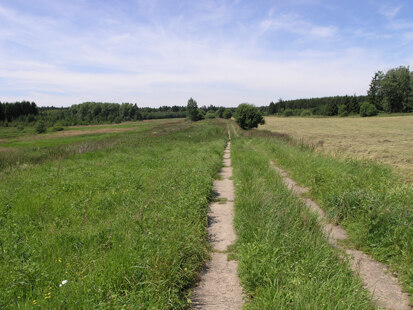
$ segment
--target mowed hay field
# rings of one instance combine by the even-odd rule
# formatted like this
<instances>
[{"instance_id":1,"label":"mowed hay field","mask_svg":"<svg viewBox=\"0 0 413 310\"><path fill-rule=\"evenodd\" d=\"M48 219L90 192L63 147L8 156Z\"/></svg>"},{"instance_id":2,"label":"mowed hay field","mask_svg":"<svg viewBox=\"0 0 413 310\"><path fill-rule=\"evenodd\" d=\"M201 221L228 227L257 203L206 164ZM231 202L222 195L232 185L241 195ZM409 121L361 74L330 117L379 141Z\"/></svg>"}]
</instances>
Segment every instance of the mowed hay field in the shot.
<instances>
[{"instance_id":1,"label":"mowed hay field","mask_svg":"<svg viewBox=\"0 0 413 310\"><path fill-rule=\"evenodd\" d=\"M413 115L408 116L379 117L365 118L356 117L336 118L265 117L266 124L259 127L263 129L287 134L297 139L301 139L306 143L316 145L318 149L337 156L349 156L355 158L370 159L400 168L409 179L413 179Z\"/></svg>"}]
</instances>

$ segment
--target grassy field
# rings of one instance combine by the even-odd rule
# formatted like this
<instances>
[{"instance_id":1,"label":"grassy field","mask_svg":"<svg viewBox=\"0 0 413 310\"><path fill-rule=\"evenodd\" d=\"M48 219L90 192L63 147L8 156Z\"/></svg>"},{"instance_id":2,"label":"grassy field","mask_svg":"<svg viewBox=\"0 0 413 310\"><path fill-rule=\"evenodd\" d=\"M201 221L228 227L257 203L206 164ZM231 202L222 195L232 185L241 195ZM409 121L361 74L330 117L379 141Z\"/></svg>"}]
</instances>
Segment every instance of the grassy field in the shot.
<instances>
[{"instance_id":1,"label":"grassy field","mask_svg":"<svg viewBox=\"0 0 413 310\"><path fill-rule=\"evenodd\" d=\"M110 308L129 309L175 309L188 307L187 293L208 255L208 245L206 236L207 208L211 194L212 182L221 165L221 159L226 141L226 130L219 122L189 123L182 121L172 123L162 122L147 127L147 122L137 124L138 129L103 137L98 142L85 135L83 141L66 141L64 145L43 145L42 139L36 140L38 152L45 154L40 161L33 160L33 146L22 145L19 162L6 162L0 173L0 309L18 308L65 309L69 308L84 309Z\"/></svg>"},{"instance_id":2,"label":"grassy field","mask_svg":"<svg viewBox=\"0 0 413 310\"><path fill-rule=\"evenodd\" d=\"M289 173L298 183L309 188L311 196L321 205L332 222L336 222L345 226L350 237L350 245L371 254L374 258L387 264L397 273L407 292L413 294L413 188L411 184L402 182L391 168L376 163L349 159L341 159L321 154L301 144L292 142L288 139L284 141L277 137L273 137L271 133L256 131L252 136L256 135L251 143L257 149L265 151L268 157Z\"/></svg>"},{"instance_id":3,"label":"grassy field","mask_svg":"<svg viewBox=\"0 0 413 310\"><path fill-rule=\"evenodd\" d=\"M235 223L239 238L235 247L239 264L239 273L245 292L249 298L245 309L374 309L366 292L362 287L361 281L351 272L347 262L342 261L338 252L326 243L315 217L307 209L284 185L276 171L269 166L270 155L262 145L266 138L242 138L233 139L232 148L236 199L235 203L236 211Z\"/></svg>"},{"instance_id":4,"label":"grassy field","mask_svg":"<svg viewBox=\"0 0 413 310\"><path fill-rule=\"evenodd\" d=\"M35 134L31 128L25 129L23 132L16 128L0 128L0 134L3 138L0 141L0 169L11 167L17 164L23 164L38 163L49 159L66 157L73 154L77 154L110 147L119 143L125 143L129 136L138 133L153 131L154 133L165 130L170 127L179 124L183 124L183 120L175 120L161 120L119 124L70 127L63 131L43 134Z\"/></svg>"},{"instance_id":5,"label":"grassy field","mask_svg":"<svg viewBox=\"0 0 413 310\"><path fill-rule=\"evenodd\" d=\"M265 117L266 124L259 128L281 133L285 133L297 139L301 139L305 142L315 145L321 150L330 154L355 158L372 159L379 162L392 165L401 169L408 179L413 180L413 115L407 116L382 117L364 118L357 117L335 118L310 118L290 117L286 118L278 117Z\"/></svg>"},{"instance_id":6,"label":"grassy field","mask_svg":"<svg viewBox=\"0 0 413 310\"><path fill-rule=\"evenodd\" d=\"M168 309L185 309L191 306L188 295L208 255L207 229L207 207L213 197L212 182L217 176L227 138L227 122L220 120L205 121L193 123L182 120L159 120L147 122L74 128L39 136L29 132L16 136L6 128L1 144L5 150L0 152L0 309L30 308L63 309L71 308ZM270 132L251 131L244 135L233 123L228 124L232 132L232 160L236 193L236 208L235 223L239 238L233 250L239 262L239 273L247 298L247 309L305 309L375 309L357 276L353 274L338 252L325 242L316 219L284 185L276 171L268 165L272 159L302 185L309 187L311 196L325 209L330 220L343 224L350 234L349 244L371 254L397 272L407 292L413 294L413 187L399 180L391 168L370 162L332 157L289 139L281 139Z\"/></svg>"}]
</instances>

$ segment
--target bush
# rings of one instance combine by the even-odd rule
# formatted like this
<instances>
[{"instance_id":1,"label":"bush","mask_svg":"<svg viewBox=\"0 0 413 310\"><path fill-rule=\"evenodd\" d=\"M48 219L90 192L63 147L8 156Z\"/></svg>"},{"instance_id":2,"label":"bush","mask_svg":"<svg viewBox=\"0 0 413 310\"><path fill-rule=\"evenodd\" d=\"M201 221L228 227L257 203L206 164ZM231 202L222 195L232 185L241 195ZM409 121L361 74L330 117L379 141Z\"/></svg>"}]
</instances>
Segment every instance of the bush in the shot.
<instances>
[{"instance_id":1,"label":"bush","mask_svg":"<svg viewBox=\"0 0 413 310\"><path fill-rule=\"evenodd\" d=\"M36 133L40 134L41 133L45 133L46 131L46 126L44 122L42 121L40 121L36 124L35 129Z\"/></svg>"},{"instance_id":2,"label":"bush","mask_svg":"<svg viewBox=\"0 0 413 310\"><path fill-rule=\"evenodd\" d=\"M311 111L307 110L303 110L300 115L303 117L311 116L311 114L312 116Z\"/></svg>"},{"instance_id":3,"label":"bush","mask_svg":"<svg viewBox=\"0 0 413 310\"><path fill-rule=\"evenodd\" d=\"M204 110L200 109L197 109L197 119L195 120L202 120L204 119L206 114Z\"/></svg>"},{"instance_id":4,"label":"bush","mask_svg":"<svg viewBox=\"0 0 413 310\"><path fill-rule=\"evenodd\" d=\"M64 129L62 126L56 125L52 128L52 131L56 132L57 131L63 131Z\"/></svg>"},{"instance_id":5,"label":"bush","mask_svg":"<svg viewBox=\"0 0 413 310\"><path fill-rule=\"evenodd\" d=\"M344 117L348 116L348 113L346 105L342 104L344 105L339 105L338 108L338 115L342 117Z\"/></svg>"},{"instance_id":6,"label":"bush","mask_svg":"<svg viewBox=\"0 0 413 310\"><path fill-rule=\"evenodd\" d=\"M378 111L375 106L367 102L365 102L361 104L360 109L360 116L365 117L378 115Z\"/></svg>"},{"instance_id":7,"label":"bush","mask_svg":"<svg viewBox=\"0 0 413 310\"><path fill-rule=\"evenodd\" d=\"M205 116L205 119L214 119L216 116L214 111L208 111Z\"/></svg>"},{"instance_id":8,"label":"bush","mask_svg":"<svg viewBox=\"0 0 413 310\"><path fill-rule=\"evenodd\" d=\"M192 98L191 97L188 101L187 106L187 110L186 108L187 114L187 118L188 118L192 121L196 121L204 119L205 112L203 110L199 109L196 101Z\"/></svg>"},{"instance_id":9,"label":"bush","mask_svg":"<svg viewBox=\"0 0 413 310\"><path fill-rule=\"evenodd\" d=\"M262 124L266 123L261 112L258 108L253 105L245 103L239 105L235 112L234 116L236 121L240 127L247 130L256 127L258 127L258 124Z\"/></svg>"},{"instance_id":10,"label":"bush","mask_svg":"<svg viewBox=\"0 0 413 310\"><path fill-rule=\"evenodd\" d=\"M230 119L232 116L232 111L229 109L225 109L225 111L223 113L223 117L226 119Z\"/></svg>"},{"instance_id":11,"label":"bush","mask_svg":"<svg viewBox=\"0 0 413 310\"><path fill-rule=\"evenodd\" d=\"M283 112L283 116L287 117L292 116L294 115L292 114L294 114L292 109L287 109Z\"/></svg>"},{"instance_id":12,"label":"bush","mask_svg":"<svg viewBox=\"0 0 413 310\"><path fill-rule=\"evenodd\" d=\"M224 107L220 107L216 112L216 117L223 118L223 113L225 112L225 108Z\"/></svg>"}]
</instances>

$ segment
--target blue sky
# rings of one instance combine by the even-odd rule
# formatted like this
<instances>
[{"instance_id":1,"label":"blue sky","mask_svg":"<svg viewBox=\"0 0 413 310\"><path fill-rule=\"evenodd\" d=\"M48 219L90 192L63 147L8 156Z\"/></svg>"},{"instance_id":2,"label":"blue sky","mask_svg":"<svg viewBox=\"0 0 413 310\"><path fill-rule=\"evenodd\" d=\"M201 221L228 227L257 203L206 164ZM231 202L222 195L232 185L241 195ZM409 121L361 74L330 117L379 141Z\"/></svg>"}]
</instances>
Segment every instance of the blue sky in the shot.
<instances>
[{"instance_id":1,"label":"blue sky","mask_svg":"<svg viewBox=\"0 0 413 310\"><path fill-rule=\"evenodd\" d=\"M224 1L142 1L74 0L68 1L52 0L1 0L0 5L0 101L32 100L39 105L66 106L86 101L132 102L142 106L185 105L189 97L194 97L200 105L236 106L243 101L265 106L279 98L285 99L352 94L364 95L375 71L403 65L413 65L413 1L352 0Z\"/></svg>"}]
</instances>

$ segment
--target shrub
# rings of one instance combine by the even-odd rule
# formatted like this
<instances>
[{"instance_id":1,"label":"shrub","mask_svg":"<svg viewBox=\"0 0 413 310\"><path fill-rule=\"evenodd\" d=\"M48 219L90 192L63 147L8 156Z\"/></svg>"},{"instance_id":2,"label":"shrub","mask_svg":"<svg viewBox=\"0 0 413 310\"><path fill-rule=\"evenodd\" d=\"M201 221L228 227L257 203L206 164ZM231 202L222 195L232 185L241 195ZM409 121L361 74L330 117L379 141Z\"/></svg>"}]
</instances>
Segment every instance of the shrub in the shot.
<instances>
[{"instance_id":1,"label":"shrub","mask_svg":"<svg viewBox=\"0 0 413 310\"><path fill-rule=\"evenodd\" d=\"M303 110L300 115L303 117L311 116L311 114L312 116L311 111L307 110Z\"/></svg>"},{"instance_id":2,"label":"shrub","mask_svg":"<svg viewBox=\"0 0 413 310\"><path fill-rule=\"evenodd\" d=\"M256 127L258 127L258 124L262 124L266 123L261 112L258 108L253 105L245 103L239 105L235 112L234 116L236 121L240 127L247 130Z\"/></svg>"},{"instance_id":3,"label":"shrub","mask_svg":"<svg viewBox=\"0 0 413 310\"><path fill-rule=\"evenodd\" d=\"M287 109L283 112L283 116L287 117L292 116L294 115L292 114L294 114L292 109Z\"/></svg>"},{"instance_id":4,"label":"shrub","mask_svg":"<svg viewBox=\"0 0 413 310\"><path fill-rule=\"evenodd\" d=\"M367 102L365 102L361 104L360 109L360 115L363 117L374 116L378 114L378 111L375 106Z\"/></svg>"},{"instance_id":5,"label":"shrub","mask_svg":"<svg viewBox=\"0 0 413 310\"><path fill-rule=\"evenodd\" d=\"M52 128L52 131L56 132L57 131L63 131L64 129L62 126L56 125Z\"/></svg>"},{"instance_id":6,"label":"shrub","mask_svg":"<svg viewBox=\"0 0 413 310\"><path fill-rule=\"evenodd\" d=\"M197 109L197 119L195 120L200 120L204 119L206 114L204 110L200 109Z\"/></svg>"},{"instance_id":7,"label":"shrub","mask_svg":"<svg viewBox=\"0 0 413 310\"><path fill-rule=\"evenodd\" d=\"M224 107L220 107L216 112L216 117L223 118L223 114L225 110L225 109Z\"/></svg>"},{"instance_id":8,"label":"shrub","mask_svg":"<svg viewBox=\"0 0 413 310\"><path fill-rule=\"evenodd\" d=\"M44 122L42 121L40 121L36 124L35 129L36 133L40 134L41 133L45 133L46 131L46 126Z\"/></svg>"},{"instance_id":9,"label":"shrub","mask_svg":"<svg viewBox=\"0 0 413 310\"><path fill-rule=\"evenodd\" d=\"M205 119L214 119L216 117L215 112L210 110L210 111L207 112L205 116Z\"/></svg>"},{"instance_id":10,"label":"shrub","mask_svg":"<svg viewBox=\"0 0 413 310\"><path fill-rule=\"evenodd\" d=\"M198 109L198 106L196 101L191 97L188 101L187 106L187 110L186 108L187 114L187 118L188 118L192 121L196 121L202 119L203 119L203 113L200 113L200 109ZM203 112L202 109L201 111Z\"/></svg>"},{"instance_id":11,"label":"shrub","mask_svg":"<svg viewBox=\"0 0 413 310\"><path fill-rule=\"evenodd\" d=\"M225 109L225 111L223 113L223 117L226 119L230 119L232 116L232 111L229 109Z\"/></svg>"}]
</instances>

